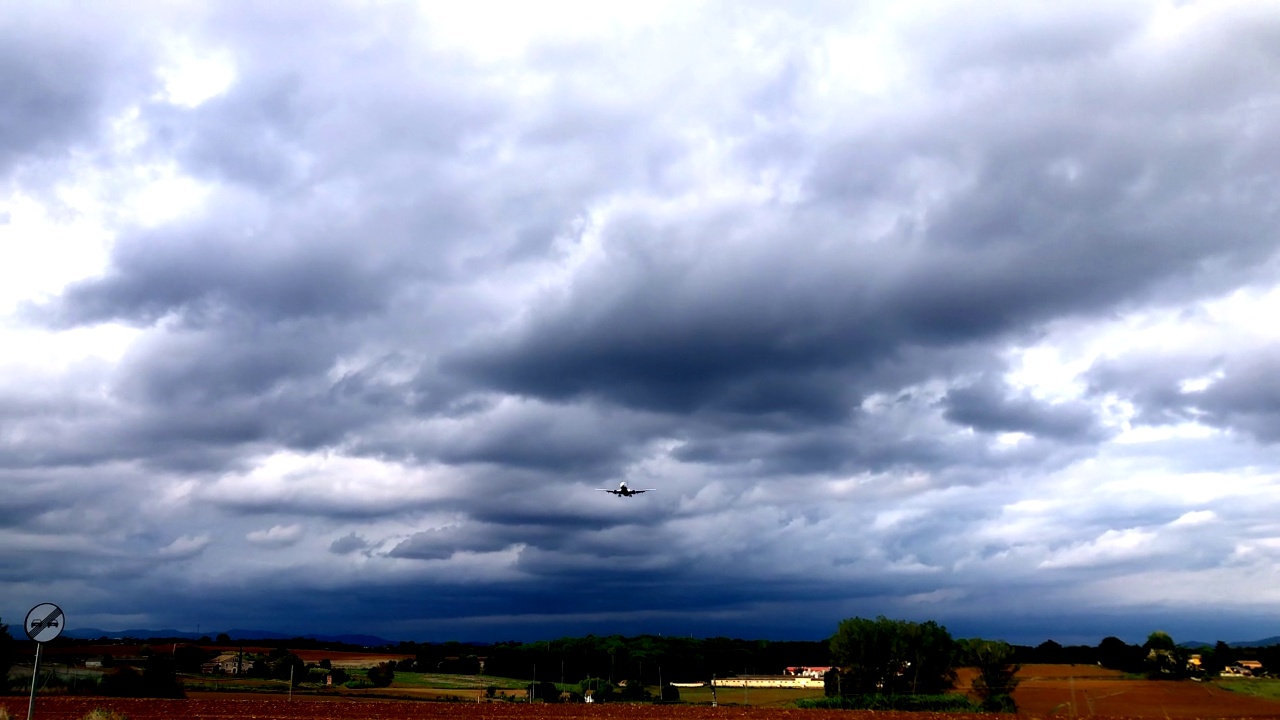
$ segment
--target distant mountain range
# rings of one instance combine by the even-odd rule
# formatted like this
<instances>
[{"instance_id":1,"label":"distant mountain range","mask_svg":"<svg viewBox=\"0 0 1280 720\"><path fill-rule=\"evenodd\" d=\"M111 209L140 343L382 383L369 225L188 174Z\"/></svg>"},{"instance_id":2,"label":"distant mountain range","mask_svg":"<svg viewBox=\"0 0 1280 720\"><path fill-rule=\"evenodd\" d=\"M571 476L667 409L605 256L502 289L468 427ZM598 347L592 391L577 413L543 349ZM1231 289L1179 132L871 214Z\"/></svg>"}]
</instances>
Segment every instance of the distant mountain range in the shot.
<instances>
[{"instance_id":1,"label":"distant mountain range","mask_svg":"<svg viewBox=\"0 0 1280 720\"><path fill-rule=\"evenodd\" d=\"M1280 645L1280 636L1274 636L1263 639L1251 641L1236 641L1226 643L1232 648L1247 648L1266 647L1276 645ZM1179 643L1180 646L1190 648L1212 648L1217 642L1189 641L1190 642Z\"/></svg>"},{"instance_id":2,"label":"distant mountain range","mask_svg":"<svg viewBox=\"0 0 1280 720\"><path fill-rule=\"evenodd\" d=\"M188 640L195 640L204 637L214 638L223 632L236 641L288 640L298 638L328 643L339 643L364 647L379 647L398 644L398 642L375 636L358 634L322 635L311 634L303 635L292 635L266 631L243 629L235 629L213 632L194 632L171 629L133 629L117 631L111 631L94 628L68 629L64 634L65 637L82 640L94 640L105 637L110 639L129 638L144 640L156 638L176 638Z\"/></svg>"},{"instance_id":3,"label":"distant mountain range","mask_svg":"<svg viewBox=\"0 0 1280 720\"><path fill-rule=\"evenodd\" d=\"M212 638L223 632L236 641L275 641L299 638L326 643L338 643L363 647L395 646L400 642L376 636L359 634L320 635L315 634L295 635L260 630L236 629L200 633L170 629L133 629L118 631L110 631L94 628L68 629L63 636L80 640L94 640L105 637L110 639L131 638L142 640L157 638L175 638L194 640L206 636ZM1280 645L1280 636L1273 636L1251 641L1232 641L1227 644L1233 648L1253 648ZM1182 647L1191 649L1212 648L1217 642L1187 641L1178 644Z\"/></svg>"}]
</instances>

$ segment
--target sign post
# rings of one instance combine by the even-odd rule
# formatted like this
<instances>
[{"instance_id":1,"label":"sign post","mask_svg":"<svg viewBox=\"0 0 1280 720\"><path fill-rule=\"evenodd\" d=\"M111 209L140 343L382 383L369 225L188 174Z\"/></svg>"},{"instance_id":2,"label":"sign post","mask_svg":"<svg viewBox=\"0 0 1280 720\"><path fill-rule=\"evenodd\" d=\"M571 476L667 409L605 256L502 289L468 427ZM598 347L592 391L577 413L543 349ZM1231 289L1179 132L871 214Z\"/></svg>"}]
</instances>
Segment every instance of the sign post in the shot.
<instances>
[{"instance_id":1,"label":"sign post","mask_svg":"<svg viewBox=\"0 0 1280 720\"><path fill-rule=\"evenodd\" d=\"M39 666L42 647L44 643L52 640L59 636L65 624L65 616L62 610L57 605L50 603L43 603L36 606L29 611L24 622L24 629L28 637L37 643L28 713L27 720L32 720L34 713L35 696L39 672Z\"/></svg>"}]
</instances>

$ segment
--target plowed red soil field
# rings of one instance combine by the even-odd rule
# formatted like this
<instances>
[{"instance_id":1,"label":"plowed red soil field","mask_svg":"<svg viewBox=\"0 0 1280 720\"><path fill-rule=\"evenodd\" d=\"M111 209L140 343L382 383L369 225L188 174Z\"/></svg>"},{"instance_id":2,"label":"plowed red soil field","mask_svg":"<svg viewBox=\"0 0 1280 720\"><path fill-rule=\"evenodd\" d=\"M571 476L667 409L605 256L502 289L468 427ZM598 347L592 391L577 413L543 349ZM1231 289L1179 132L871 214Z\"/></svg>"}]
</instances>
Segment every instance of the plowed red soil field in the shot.
<instances>
[{"instance_id":1,"label":"plowed red soil field","mask_svg":"<svg viewBox=\"0 0 1280 720\"><path fill-rule=\"evenodd\" d=\"M127 715L130 720L168 720L173 719L214 720L248 719L271 720L581 720L896 720L956 720L967 716L949 714L781 709L737 707L631 705L620 703L596 704L549 704L402 702L395 701L250 699L180 700L51 697L38 699L36 717L40 720L78 720L95 708L109 709ZM14 703L14 698L5 698L0 704L7 707L14 718L25 717L26 703Z\"/></svg>"},{"instance_id":2,"label":"plowed red soil field","mask_svg":"<svg viewBox=\"0 0 1280 720\"><path fill-rule=\"evenodd\" d=\"M1123 717L1180 720L1212 718L1280 717L1280 702L1228 691L1210 683L1189 681L1156 681L1125 679L1117 672L1089 666L1032 666L1022 669L1020 684L1014 694L1021 714L1042 718Z\"/></svg>"}]
</instances>

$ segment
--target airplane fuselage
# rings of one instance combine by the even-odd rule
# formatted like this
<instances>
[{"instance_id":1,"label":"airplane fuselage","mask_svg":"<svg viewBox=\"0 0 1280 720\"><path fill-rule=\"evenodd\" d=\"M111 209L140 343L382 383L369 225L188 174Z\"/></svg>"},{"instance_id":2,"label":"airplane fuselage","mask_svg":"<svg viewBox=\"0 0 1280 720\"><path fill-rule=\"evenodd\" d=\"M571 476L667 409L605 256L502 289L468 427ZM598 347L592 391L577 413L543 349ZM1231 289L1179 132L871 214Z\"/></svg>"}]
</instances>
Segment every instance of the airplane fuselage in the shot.
<instances>
[{"instance_id":1,"label":"airplane fuselage","mask_svg":"<svg viewBox=\"0 0 1280 720\"><path fill-rule=\"evenodd\" d=\"M650 489L645 489L633 490L627 487L627 483L624 481L619 484L618 489L609 489L601 488L600 490L613 494L620 497L629 497L649 491Z\"/></svg>"}]
</instances>

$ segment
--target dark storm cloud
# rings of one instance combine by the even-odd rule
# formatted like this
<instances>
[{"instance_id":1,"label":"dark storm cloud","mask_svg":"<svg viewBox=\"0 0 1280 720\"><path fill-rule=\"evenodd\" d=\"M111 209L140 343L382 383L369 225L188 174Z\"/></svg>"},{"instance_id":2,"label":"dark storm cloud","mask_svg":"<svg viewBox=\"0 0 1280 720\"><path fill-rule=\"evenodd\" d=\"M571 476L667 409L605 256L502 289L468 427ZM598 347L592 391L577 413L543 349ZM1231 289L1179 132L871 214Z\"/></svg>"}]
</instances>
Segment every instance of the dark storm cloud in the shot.
<instances>
[{"instance_id":1,"label":"dark storm cloud","mask_svg":"<svg viewBox=\"0 0 1280 720\"><path fill-rule=\"evenodd\" d=\"M207 234L199 228L172 238L159 237L125 238L115 246L114 271L109 277L77 283L67 290L58 306L65 314L59 320L72 325L117 320L151 324L172 313L193 324L218 323L222 314L250 312L264 318L360 315L378 310L386 301L377 268L363 266L345 251L324 247L324 243L290 245L271 242L271 237L227 238L236 231L224 227Z\"/></svg>"},{"instance_id":2,"label":"dark storm cloud","mask_svg":"<svg viewBox=\"0 0 1280 720\"><path fill-rule=\"evenodd\" d=\"M1280 348L1272 345L1245 349L1207 348L1200 354L1167 354L1161 357L1143 355L1100 364L1093 369L1091 376L1095 392L1110 392L1133 402L1144 421L1154 424L1196 423L1242 433L1268 444L1280 441L1280 385L1276 379L1280 366Z\"/></svg>"},{"instance_id":3,"label":"dark storm cloud","mask_svg":"<svg viewBox=\"0 0 1280 720\"><path fill-rule=\"evenodd\" d=\"M330 552L340 555L350 554L364 549L368 547L368 542L354 532L334 540L329 547Z\"/></svg>"},{"instance_id":4,"label":"dark storm cloud","mask_svg":"<svg viewBox=\"0 0 1280 720\"><path fill-rule=\"evenodd\" d=\"M16 165L40 160L65 160L72 150L92 151L110 116L124 109L119 92L139 93L155 89L150 71L151 49L145 37L135 34L136 28L122 22L106 7L81 8L75 17L59 17L14 5L0 10L0 175L8 175Z\"/></svg>"},{"instance_id":5,"label":"dark storm cloud","mask_svg":"<svg viewBox=\"0 0 1280 720\"><path fill-rule=\"evenodd\" d=\"M481 340L449 357L446 367L506 390L556 398L598 395L629 405L686 411L750 404L751 410L839 415L849 406L832 371L861 369L913 345L943 346L992 341L1055 317L1107 313L1118 305L1219 290L1275 252L1275 209L1258 194L1276 181L1275 170L1252 160L1275 151L1270 135L1250 131L1266 108L1236 116L1180 105L1182 79L1229 73L1228 53L1208 53L1172 66L1165 84L1141 88L1148 97L1168 96L1169 113L1136 111L1119 117L1116 104L1164 59L1131 53L1133 17L1117 25L1101 13L1065 25L1023 17L1057 39L1046 48L1016 22L993 31L1019 42L989 53L1005 63L1032 56L1036 71L1000 76L999 84L938 88L951 100L844 138L820 139L804 205L789 211L750 209L739 223L720 215L685 216L678 226L632 217L616 223L605 236L606 258L510 332ZM860 210L877 205L900 209L898 223L878 236L857 229ZM1263 87L1229 83L1215 109L1277 90L1269 79ZM807 373L827 373L825 408L800 389ZM696 244L699 237L734 237L732 255ZM922 185L938 187L921 212L907 211ZM1097 76L1097 58L1128 65L1112 78ZM767 391L773 374L786 375L791 392ZM1224 51L1229 36L1215 31L1208 42ZM940 83L955 65L939 62ZM963 30L952 36L971 47Z\"/></svg>"},{"instance_id":6,"label":"dark storm cloud","mask_svg":"<svg viewBox=\"0 0 1280 720\"><path fill-rule=\"evenodd\" d=\"M980 635L1026 618L1051 625L1065 607L1146 603L1144 572L1173 588L1204 587L1203 572L1270 567L1268 502L1249 505L1215 479L1195 486L1177 473L1274 466L1263 445L1279 438L1274 350L1219 348L1183 355L1104 347L1077 394L1060 372L1046 382L1018 361L1038 345L1070 354L1099 340L1089 329L1165 306L1188 306L1246 284L1274 285L1277 94L1275 19L1227 10L1156 31L1155 8L971 8L880 17L873 8L699 8L650 28L577 38L574 23L555 23L550 36L473 53L441 15L423 22L409 6L352 8L328 4L205 7L182 21L182 41L229 64L231 85L192 107L167 100L145 42L133 51L129 12L91 38L52 14L30 22L50 50L1 49L0 173L42 158L89 152L110 197L126 197L142 168L167 167L196 186L198 208L161 222L107 213L108 265L53 294L20 299L24 330L70 338L123 324L127 345L66 367L28 368L0 383L0 475L23 491L0 504L5 584L69 555L63 580L100 614L267 625L289 616L299 632L352 630L465 639L633 630L766 635L771 627L820 637L851 612L971 621ZM1233 432L1186 446L1113 442L1119 432L1192 422ZM622 480L656 491L628 500L597 492ZM127 129L107 149L102 129L127 115ZM837 51L869 49L856 63Z\"/></svg>"},{"instance_id":7,"label":"dark storm cloud","mask_svg":"<svg viewBox=\"0 0 1280 720\"><path fill-rule=\"evenodd\" d=\"M971 385L952 389L943 401L945 407L944 416L955 424L966 425L985 432L1019 432L1071 442L1097 440L1102 431L1092 406L1079 402L1065 403L1053 405L1027 397L1018 397L1008 387L985 378Z\"/></svg>"},{"instance_id":8,"label":"dark storm cloud","mask_svg":"<svg viewBox=\"0 0 1280 720\"><path fill-rule=\"evenodd\" d=\"M1280 442L1280 348L1272 348L1254 357L1242 358L1224 368L1224 378L1198 393L1187 393L1193 396L1188 404L1199 421L1219 427L1229 428L1247 433L1262 442L1270 444Z\"/></svg>"},{"instance_id":9,"label":"dark storm cloud","mask_svg":"<svg viewBox=\"0 0 1280 720\"><path fill-rule=\"evenodd\" d=\"M1060 129L1031 116L1030 104L1014 117L977 123L951 158L941 158L957 175L972 178L914 228L904 227L883 238L860 238L843 228L826 226L801 209L789 217L755 213L755 227L733 227L716 218L687 219L681 228L634 220L607 235L607 259L514 331L451 355L445 367L506 390L555 398L600 395L624 404L687 411L745 404L757 411L840 413L838 390L823 408L799 390L806 374L860 369L891 360L903 348L989 342L1057 316L1092 314L1122 303L1164 296L1175 283L1218 287L1274 251L1274 210L1253 201L1269 172L1238 174L1232 157L1246 157L1262 138L1236 138L1227 130L1200 148L1187 148L1173 123L1164 131L1139 124L1110 135L1082 121L1072 128L1089 154L1078 158L1066 149L1079 181L1054 176ZM692 245L694 236L745 235L732 261L701 250L668 254L671 244ZM818 176L836 176L862 160L855 151L836 150ZM838 213L840 196L817 184L812 205ZM1175 157L1182 152L1200 169L1196 184L1189 181ZM923 135L905 143L893 162L934 141ZM774 374L787 374L790 392L767 392ZM844 238L844 245L811 245L810 237ZM1200 182L1207 175L1221 190L1205 197ZM1129 189L1164 184L1160 194ZM885 202L901 202L886 192Z\"/></svg>"}]
</instances>

